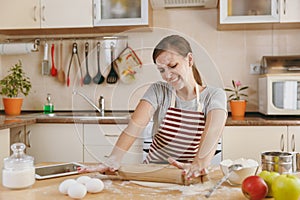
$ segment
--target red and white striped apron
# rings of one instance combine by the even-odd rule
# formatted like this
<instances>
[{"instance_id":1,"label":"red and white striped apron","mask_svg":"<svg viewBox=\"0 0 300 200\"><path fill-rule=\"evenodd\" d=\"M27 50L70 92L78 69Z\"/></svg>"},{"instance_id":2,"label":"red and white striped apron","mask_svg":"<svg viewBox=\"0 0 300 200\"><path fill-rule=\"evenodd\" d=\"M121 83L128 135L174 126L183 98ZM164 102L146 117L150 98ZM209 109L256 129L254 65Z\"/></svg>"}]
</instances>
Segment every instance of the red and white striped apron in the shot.
<instances>
[{"instance_id":1,"label":"red and white striped apron","mask_svg":"<svg viewBox=\"0 0 300 200\"><path fill-rule=\"evenodd\" d=\"M202 111L202 107L199 101L199 87L197 84L196 88L197 100L198 106L197 111L192 111L175 108L175 96L173 92L172 95L171 105L168 109L162 123L159 127L157 132L154 137L147 156L144 163L163 163L167 162L168 157L172 157L178 161L183 162L192 162L193 159L198 151L201 138L205 125L205 121L204 114Z\"/></svg>"}]
</instances>

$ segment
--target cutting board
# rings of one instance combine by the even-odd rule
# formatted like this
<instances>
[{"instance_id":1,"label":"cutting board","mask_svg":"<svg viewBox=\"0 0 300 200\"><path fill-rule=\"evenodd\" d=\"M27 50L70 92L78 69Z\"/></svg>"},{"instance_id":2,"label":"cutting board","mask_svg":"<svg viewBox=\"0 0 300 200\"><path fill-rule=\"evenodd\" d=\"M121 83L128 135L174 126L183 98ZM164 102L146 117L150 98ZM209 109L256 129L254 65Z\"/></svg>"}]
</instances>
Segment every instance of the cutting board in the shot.
<instances>
[{"instance_id":1,"label":"cutting board","mask_svg":"<svg viewBox=\"0 0 300 200\"><path fill-rule=\"evenodd\" d=\"M203 182L208 180L207 175L205 175L187 180L185 175L182 174L182 170L175 167L171 165L165 164L138 164L134 165L122 165L117 172L113 175L107 175L107 178L116 178L122 180L148 181L150 182L173 183L183 185L188 185L198 183L203 183Z\"/></svg>"}]
</instances>

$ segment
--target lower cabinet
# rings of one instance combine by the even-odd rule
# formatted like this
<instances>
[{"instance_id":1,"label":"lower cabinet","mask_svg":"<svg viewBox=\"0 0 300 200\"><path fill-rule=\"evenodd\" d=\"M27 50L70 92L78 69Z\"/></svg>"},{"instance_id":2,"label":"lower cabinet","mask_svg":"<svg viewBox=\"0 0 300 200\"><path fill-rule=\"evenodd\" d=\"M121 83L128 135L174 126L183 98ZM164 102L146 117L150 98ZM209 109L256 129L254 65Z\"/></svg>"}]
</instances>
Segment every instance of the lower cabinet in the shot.
<instances>
[{"instance_id":1,"label":"lower cabinet","mask_svg":"<svg viewBox=\"0 0 300 200\"><path fill-rule=\"evenodd\" d=\"M35 160L35 163L48 162L84 162L89 163L102 162L111 152L121 132L126 128L127 124L68 124L39 123L27 126L26 129L30 131L27 137L27 154L33 156ZM141 163L143 159L143 141L142 138L136 140L136 141L125 155L122 162L129 164Z\"/></svg>"},{"instance_id":2,"label":"lower cabinet","mask_svg":"<svg viewBox=\"0 0 300 200\"><path fill-rule=\"evenodd\" d=\"M15 143L24 143L26 146L25 152L26 152L29 146L29 140L30 130L27 130L28 126L24 125L25 126L13 127L15 128L10 128L10 143L11 145ZM11 153L13 152L11 151L10 151Z\"/></svg>"},{"instance_id":3,"label":"lower cabinet","mask_svg":"<svg viewBox=\"0 0 300 200\"><path fill-rule=\"evenodd\" d=\"M127 124L84 124L84 162L102 162L111 152L118 138L122 131L126 128ZM131 164L141 163L143 158L143 139L137 139L123 158L122 163Z\"/></svg>"},{"instance_id":4,"label":"lower cabinet","mask_svg":"<svg viewBox=\"0 0 300 200\"><path fill-rule=\"evenodd\" d=\"M10 130L8 129L4 129L0 130L0 169L4 168L3 167L3 161L6 157L10 156ZM2 182L2 173L0 173L0 182Z\"/></svg>"},{"instance_id":5,"label":"lower cabinet","mask_svg":"<svg viewBox=\"0 0 300 200\"><path fill-rule=\"evenodd\" d=\"M29 139L27 150L27 154L33 156L35 160L35 163L48 162L83 162L83 124L66 124L44 123L39 123L27 126L27 130L30 130Z\"/></svg>"},{"instance_id":6,"label":"lower cabinet","mask_svg":"<svg viewBox=\"0 0 300 200\"><path fill-rule=\"evenodd\" d=\"M288 126L226 126L223 133L222 140L222 159L230 159L234 160L240 158L244 158L253 159L260 163L261 161L261 153L265 151L282 151L280 150L288 151L290 145L288 142Z\"/></svg>"}]
</instances>

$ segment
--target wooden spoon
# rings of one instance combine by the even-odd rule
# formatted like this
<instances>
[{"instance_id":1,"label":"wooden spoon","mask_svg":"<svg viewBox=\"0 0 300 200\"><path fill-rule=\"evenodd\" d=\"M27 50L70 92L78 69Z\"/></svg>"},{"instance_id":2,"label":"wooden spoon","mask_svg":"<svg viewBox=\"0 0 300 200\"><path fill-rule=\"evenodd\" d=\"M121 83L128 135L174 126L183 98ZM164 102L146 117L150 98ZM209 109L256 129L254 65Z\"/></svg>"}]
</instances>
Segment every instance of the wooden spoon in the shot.
<instances>
[{"instance_id":1,"label":"wooden spoon","mask_svg":"<svg viewBox=\"0 0 300 200\"><path fill-rule=\"evenodd\" d=\"M63 58L62 57L63 48L63 44L61 41L60 46L60 57L59 61L60 59L60 65L59 63L60 67L59 65L58 76L57 74L59 82L63 83L64 85L65 81L65 73L62 66L62 62Z\"/></svg>"}]
</instances>

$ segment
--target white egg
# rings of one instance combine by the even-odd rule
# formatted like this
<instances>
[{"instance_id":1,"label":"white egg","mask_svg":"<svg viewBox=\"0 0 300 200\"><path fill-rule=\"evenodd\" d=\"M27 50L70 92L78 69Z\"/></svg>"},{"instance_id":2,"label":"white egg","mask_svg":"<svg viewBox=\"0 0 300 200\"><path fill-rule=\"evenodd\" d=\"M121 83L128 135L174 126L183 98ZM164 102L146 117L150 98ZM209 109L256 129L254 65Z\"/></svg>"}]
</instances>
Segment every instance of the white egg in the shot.
<instances>
[{"instance_id":1,"label":"white egg","mask_svg":"<svg viewBox=\"0 0 300 200\"><path fill-rule=\"evenodd\" d=\"M77 182L82 184L85 185L86 185L86 184L90 179L91 181L91 177L87 176L81 176L76 179Z\"/></svg>"},{"instance_id":2,"label":"white egg","mask_svg":"<svg viewBox=\"0 0 300 200\"><path fill-rule=\"evenodd\" d=\"M87 191L86 187L82 184L77 182L74 184L70 185L70 187L68 189L68 195L72 198L77 199L81 199L86 195Z\"/></svg>"},{"instance_id":3,"label":"white egg","mask_svg":"<svg viewBox=\"0 0 300 200\"><path fill-rule=\"evenodd\" d=\"M63 181L62 181L59 186L59 191L64 194L67 194L68 193L68 189L70 185L77 183L75 179L67 179Z\"/></svg>"},{"instance_id":4,"label":"white egg","mask_svg":"<svg viewBox=\"0 0 300 200\"><path fill-rule=\"evenodd\" d=\"M104 188L104 182L103 184L102 180L95 178L93 178L87 182L86 185L87 191L91 193L96 193L101 192Z\"/></svg>"}]
</instances>

